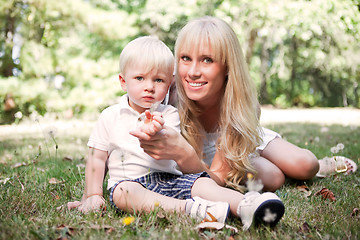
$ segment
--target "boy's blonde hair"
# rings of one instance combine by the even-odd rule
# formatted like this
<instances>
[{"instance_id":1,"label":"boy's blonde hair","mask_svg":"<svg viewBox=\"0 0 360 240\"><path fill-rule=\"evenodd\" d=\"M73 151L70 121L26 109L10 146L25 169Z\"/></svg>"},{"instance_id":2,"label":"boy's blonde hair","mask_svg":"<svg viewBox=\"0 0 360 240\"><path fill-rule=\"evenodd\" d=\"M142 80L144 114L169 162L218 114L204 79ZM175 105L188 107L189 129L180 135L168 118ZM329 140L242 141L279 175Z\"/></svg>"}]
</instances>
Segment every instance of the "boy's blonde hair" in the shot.
<instances>
[{"instance_id":1,"label":"boy's blonde hair","mask_svg":"<svg viewBox=\"0 0 360 240\"><path fill-rule=\"evenodd\" d=\"M204 17L189 22L180 32L176 41L175 48L175 55L176 63L179 63L181 53L187 53L195 49L201 50L201 46L211 46L215 60L225 64L228 74L224 94L220 103L220 117L218 129L220 136L217 143L217 150L224 153L226 161L232 169L225 180L227 185L242 191L245 189L239 185L245 178L247 172L256 173L248 158L249 154L254 152L260 141L258 130L259 128L259 122L256 115L258 102L256 89L254 84L250 78L245 60L242 53L241 47L236 35L230 26L224 21L220 19L212 17ZM181 130L183 135L187 140L195 149L199 156L203 158L203 141L205 131L198 119L201 112L194 102L187 97L178 74L176 74L176 84L179 100L178 105L181 123Z\"/></svg>"},{"instance_id":2,"label":"boy's blonde hair","mask_svg":"<svg viewBox=\"0 0 360 240\"><path fill-rule=\"evenodd\" d=\"M149 72L154 69L163 70L169 74L173 74L174 66L174 56L170 49L160 40L154 37L148 36L143 36L135 39L128 43L122 51L120 55L120 60L119 64L120 70L120 74L125 74L127 66L131 64L143 64L147 67L146 72Z\"/></svg>"}]
</instances>

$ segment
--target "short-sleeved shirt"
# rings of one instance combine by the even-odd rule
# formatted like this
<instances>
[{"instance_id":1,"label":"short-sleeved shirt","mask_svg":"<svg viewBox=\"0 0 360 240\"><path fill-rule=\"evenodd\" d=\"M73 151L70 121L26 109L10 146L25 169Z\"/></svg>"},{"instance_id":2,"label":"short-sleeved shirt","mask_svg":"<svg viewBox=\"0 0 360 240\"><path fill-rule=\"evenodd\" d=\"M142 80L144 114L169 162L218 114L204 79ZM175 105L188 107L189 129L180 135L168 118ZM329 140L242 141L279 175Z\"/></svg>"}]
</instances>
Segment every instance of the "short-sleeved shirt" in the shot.
<instances>
[{"instance_id":1,"label":"short-sleeved shirt","mask_svg":"<svg viewBox=\"0 0 360 240\"><path fill-rule=\"evenodd\" d=\"M216 144L219 133L217 132L213 132L211 133L206 133L205 138L203 145L204 158L203 161L210 167L216 152ZM258 153L263 150L267 146L269 142L278 137L281 138L281 135L269 129L265 128L262 127L262 131L259 131L260 136L262 140L262 143L256 148L256 152Z\"/></svg>"},{"instance_id":2,"label":"short-sleeved shirt","mask_svg":"<svg viewBox=\"0 0 360 240\"><path fill-rule=\"evenodd\" d=\"M107 151L108 155L109 178L107 188L109 189L120 180L136 179L145 175L151 172L166 172L178 175L182 175L181 171L179 171L175 160L155 160L143 151L137 138L128 133L132 130L136 130L146 115L143 113L140 114L129 106L127 93L121 97L120 102L105 109L101 114L91 134L87 145L98 150ZM155 111L161 112L165 121L165 125L171 127L180 133L180 121L177 109L171 106L160 104Z\"/></svg>"}]
</instances>

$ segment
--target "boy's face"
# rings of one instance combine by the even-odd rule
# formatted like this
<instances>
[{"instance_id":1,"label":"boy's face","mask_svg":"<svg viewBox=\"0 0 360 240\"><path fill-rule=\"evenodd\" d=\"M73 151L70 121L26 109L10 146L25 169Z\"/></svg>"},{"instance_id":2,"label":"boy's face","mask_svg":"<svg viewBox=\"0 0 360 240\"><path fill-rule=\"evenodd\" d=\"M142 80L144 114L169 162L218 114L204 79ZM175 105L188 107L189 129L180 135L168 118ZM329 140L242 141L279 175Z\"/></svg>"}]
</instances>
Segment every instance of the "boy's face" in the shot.
<instances>
[{"instance_id":1,"label":"boy's face","mask_svg":"<svg viewBox=\"0 0 360 240\"><path fill-rule=\"evenodd\" d=\"M129 100L129 105L135 110L140 113L144 112L145 110L150 108L152 104L156 102L163 101L167 93L170 84L172 79L172 71L167 71L154 69L149 72L146 72L146 66L143 64L130 64L126 68L126 73L123 75L120 74L119 77L123 90L128 92Z\"/></svg>"}]
</instances>

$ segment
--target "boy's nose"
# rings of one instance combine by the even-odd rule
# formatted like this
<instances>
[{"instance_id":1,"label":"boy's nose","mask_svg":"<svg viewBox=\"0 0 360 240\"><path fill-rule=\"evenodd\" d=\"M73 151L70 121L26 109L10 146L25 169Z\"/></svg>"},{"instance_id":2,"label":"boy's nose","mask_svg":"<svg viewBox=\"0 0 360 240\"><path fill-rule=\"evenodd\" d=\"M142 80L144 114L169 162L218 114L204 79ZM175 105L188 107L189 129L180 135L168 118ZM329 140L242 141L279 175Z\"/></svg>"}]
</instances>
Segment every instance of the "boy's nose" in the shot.
<instances>
[{"instance_id":1,"label":"boy's nose","mask_svg":"<svg viewBox=\"0 0 360 240\"><path fill-rule=\"evenodd\" d=\"M153 91L154 89L154 84L152 80L149 80L145 81L145 90L149 91Z\"/></svg>"}]
</instances>

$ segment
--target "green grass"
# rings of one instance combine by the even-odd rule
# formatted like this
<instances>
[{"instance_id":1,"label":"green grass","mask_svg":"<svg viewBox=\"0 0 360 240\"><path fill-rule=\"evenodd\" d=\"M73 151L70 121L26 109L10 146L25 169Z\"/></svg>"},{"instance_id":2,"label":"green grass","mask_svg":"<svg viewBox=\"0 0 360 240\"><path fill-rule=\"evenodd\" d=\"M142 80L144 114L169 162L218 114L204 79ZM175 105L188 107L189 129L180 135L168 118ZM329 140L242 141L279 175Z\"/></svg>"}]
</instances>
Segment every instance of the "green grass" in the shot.
<instances>
[{"instance_id":1,"label":"green grass","mask_svg":"<svg viewBox=\"0 0 360 240\"><path fill-rule=\"evenodd\" d=\"M228 224L238 228L240 232L234 235L228 230L199 232L193 228L197 225L190 218L182 214L172 213L165 213L159 209L151 213L139 215L115 212L108 203L106 211L84 215L76 211L59 211L55 209L69 201L81 199L84 183L84 167L87 150L86 143L91 129L76 129L70 131L58 132L54 139L46 137L41 131L29 134L14 133L0 136L0 180L8 179L7 183L0 182L0 239L55 239L59 238L86 239L221 239L227 239L231 236L236 239L360 239L360 214L352 216L353 209L360 208L360 171L348 176L342 175L321 179L315 178L311 181L303 182L288 181L281 189L276 192L282 199L286 208L285 216L273 230L266 227L254 228L242 233L240 221L233 218ZM340 142L345 145L345 149L340 154L352 159L359 164L360 140L360 132L358 128L335 126L328 126L328 131L324 131L321 126L313 124L285 124L267 126L280 133L289 141L301 147L310 149L319 159L330 155L330 148ZM330 189L335 195L337 200L332 202L314 194L324 187ZM312 192L309 198L295 188L302 184L306 184ZM122 222L123 217L134 216L136 221L125 227ZM50 178L56 178L61 183L53 184L49 183ZM26 166L14 167L14 164L23 162ZM56 150L55 140L58 146Z\"/></svg>"}]
</instances>

